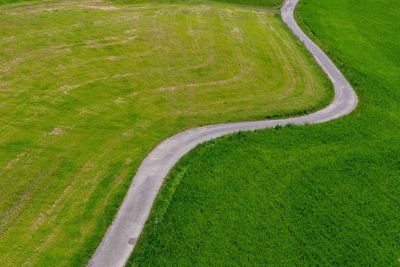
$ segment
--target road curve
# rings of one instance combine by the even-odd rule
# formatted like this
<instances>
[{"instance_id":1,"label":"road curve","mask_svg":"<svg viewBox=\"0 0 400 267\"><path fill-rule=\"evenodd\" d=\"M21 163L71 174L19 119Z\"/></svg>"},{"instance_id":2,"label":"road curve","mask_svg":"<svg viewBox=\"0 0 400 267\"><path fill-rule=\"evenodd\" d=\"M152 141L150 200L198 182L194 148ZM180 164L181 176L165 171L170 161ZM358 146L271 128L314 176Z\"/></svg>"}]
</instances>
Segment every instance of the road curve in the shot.
<instances>
[{"instance_id":1,"label":"road curve","mask_svg":"<svg viewBox=\"0 0 400 267\"><path fill-rule=\"evenodd\" d=\"M153 203L162 184L171 169L180 159L184 155L199 144L221 136L242 131L249 131L293 124L293 125L316 124L333 120L351 113L357 107L358 99L352 87L340 71L328 57L300 28L294 18L294 10L300 0L287 0L281 10L282 19L296 36L301 40L333 83L335 95L333 102L325 108L314 113L298 117L283 119L219 124L191 129L172 136L161 143L144 159L136 174L118 213L88 265L95 267L101 266L107 267L124 266L134 247L140 235L151 210Z\"/></svg>"}]
</instances>

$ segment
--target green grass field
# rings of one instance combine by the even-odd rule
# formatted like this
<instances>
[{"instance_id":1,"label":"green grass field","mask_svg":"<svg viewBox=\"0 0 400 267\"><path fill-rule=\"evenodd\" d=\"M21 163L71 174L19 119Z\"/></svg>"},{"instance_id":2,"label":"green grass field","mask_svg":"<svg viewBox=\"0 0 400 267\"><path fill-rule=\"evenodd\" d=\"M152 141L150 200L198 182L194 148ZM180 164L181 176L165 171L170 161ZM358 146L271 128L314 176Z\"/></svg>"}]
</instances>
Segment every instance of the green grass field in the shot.
<instances>
[{"instance_id":1,"label":"green grass field","mask_svg":"<svg viewBox=\"0 0 400 267\"><path fill-rule=\"evenodd\" d=\"M330 84L311 58L283 25L275 8L243 7L224 3L136 4L117 4L95 1L37 1L0 5L0 247L0 266L76 266L85 264L97 246L116 212L138 166L147 153L162 140L182 130L196 126L220 122L250 120L304 113L317 109L328 103L332 96ZM267 1L272 7L278 1Z\"/></svg>"},{"instance_id":2,"label":"green grass field","mask_svg":"<svg viewBox=\"0 0 400 267\"><path fill-rule=\"evenodd\" d=\"M360 98L358 110L348 117L322 125L280 128L228 136L200 146L185 157L172 172L161 192L144 232L130 260L130 265L165 266L191 265L218 266L268 265L274 266L400 266L400 34L400 2L389 0L302 0L297 16L303 26L322 46L331 56L355 87Z\"/></svg>"}]
</instances>

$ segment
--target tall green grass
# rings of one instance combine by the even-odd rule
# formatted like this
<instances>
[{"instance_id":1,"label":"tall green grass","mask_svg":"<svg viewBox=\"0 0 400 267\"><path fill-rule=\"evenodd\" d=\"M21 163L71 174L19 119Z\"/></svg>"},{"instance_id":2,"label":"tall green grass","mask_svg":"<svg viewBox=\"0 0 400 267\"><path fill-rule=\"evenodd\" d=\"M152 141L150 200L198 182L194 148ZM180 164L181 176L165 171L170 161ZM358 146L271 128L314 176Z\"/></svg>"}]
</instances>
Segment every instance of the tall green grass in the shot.
<instances>
[{"instance_id":1,"label":"tall green grass","mask_svg":"<svg viewBox=\"0 0 400 267\"><path fill-rule=\"evenodd\" d=\"M130 260L130 265L150 266L197 265L259 265L282 266L306 265L339 266L394 266L400 264L400 56L400 2L389 0L302 0L297 16L302 25L336 62L356 89L360 99L359 107L355 113L345 118L322 125L280 128L228 136L202 145L184 157L172 172L161 191L149 220Z\"/></svg>"}]
</instances>

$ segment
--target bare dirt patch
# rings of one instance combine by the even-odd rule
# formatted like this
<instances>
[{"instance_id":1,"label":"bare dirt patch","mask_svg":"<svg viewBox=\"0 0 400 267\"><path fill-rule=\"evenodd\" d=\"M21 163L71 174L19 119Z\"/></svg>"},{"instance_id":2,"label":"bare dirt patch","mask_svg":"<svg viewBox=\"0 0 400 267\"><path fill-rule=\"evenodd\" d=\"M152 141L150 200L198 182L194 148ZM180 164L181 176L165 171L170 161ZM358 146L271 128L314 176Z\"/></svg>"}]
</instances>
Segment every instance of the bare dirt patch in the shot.
<instances>
[{"instance_id":1,"label":"bare dirt patch","mask_svg":"<svg viewBox=\"0 0 400 267\"><path fill-rule=\"evenodd\" d=\"M64 130L61 128L54 128L50 133L50 135L58 136L64 134Z\"/></svg>"}]
</instances>

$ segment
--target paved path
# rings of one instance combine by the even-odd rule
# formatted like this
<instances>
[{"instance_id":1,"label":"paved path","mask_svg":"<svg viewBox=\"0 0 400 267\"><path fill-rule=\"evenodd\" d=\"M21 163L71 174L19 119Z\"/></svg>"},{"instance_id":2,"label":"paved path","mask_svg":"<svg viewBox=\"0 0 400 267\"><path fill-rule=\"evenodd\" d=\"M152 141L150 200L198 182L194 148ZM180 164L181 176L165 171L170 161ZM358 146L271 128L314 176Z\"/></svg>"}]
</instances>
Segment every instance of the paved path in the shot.
<instances>
[{"instance_id":1,"label":"paved path","mask_svg":"<svg viewBox=\"0 0 400 267\"><path fill-rule=\"evenodd\" d=\"M323 123L344 116L354 110L358 101L357 96L349 83L338 69L321 49L309 38L302 31L294 19L293 12L299 0L287 0L281 10L281 15L283 20L297 37L301 40L327 74L334 85L335 94L334 101L327 107L317 112L303 116L285 119L219 124L191 129L175 135L159 144L144 160L138 170L117 215L89 263L89 266L103 266L108 267L123 266L126 262L132 251L141 232L151 210L152 205L163 182L172 167L178 162L180 158L200 143L225 135L242 131L270 128L280 125L292 124L297 125Z\"/></svg>"}]
</instances>

